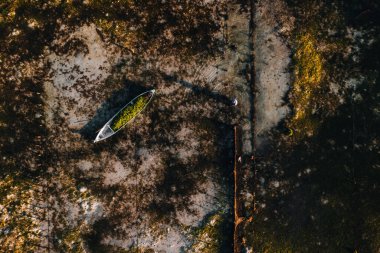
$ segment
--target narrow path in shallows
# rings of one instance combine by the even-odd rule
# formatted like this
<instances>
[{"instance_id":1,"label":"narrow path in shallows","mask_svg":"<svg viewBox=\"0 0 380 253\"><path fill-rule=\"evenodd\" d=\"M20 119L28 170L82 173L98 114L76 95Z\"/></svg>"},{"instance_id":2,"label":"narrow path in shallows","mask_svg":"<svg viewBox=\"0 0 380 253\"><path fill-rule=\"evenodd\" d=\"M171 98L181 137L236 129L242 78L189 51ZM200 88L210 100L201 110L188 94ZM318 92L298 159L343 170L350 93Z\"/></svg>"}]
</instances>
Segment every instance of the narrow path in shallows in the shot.
<instances>
[{"instance_id":1,"label":"narrow path in shallows","mask_svg":"<svg viewBox=\"0 0 380 253\"><path fill-rule=\"evenodd\" d=\"M244 245L244 228L247 222L251 221L254 208L253 193L253 187L255 175L254 168L255 147L254 140L254 86L255 78L254 55L253 45L254 23L254 1L250 0L248 9L244 11L236 7L235 11L231 11L230 21L228 25L229 40L228 43L236 46L235 56L237 60L234 66L235 73L233 83L236 87L235 95L238 101L238 108L240 115L240 122L234 129L234 146L235 150L234 163L234 253L239 253L243 251Z\"/></svg>"}]
</instances>

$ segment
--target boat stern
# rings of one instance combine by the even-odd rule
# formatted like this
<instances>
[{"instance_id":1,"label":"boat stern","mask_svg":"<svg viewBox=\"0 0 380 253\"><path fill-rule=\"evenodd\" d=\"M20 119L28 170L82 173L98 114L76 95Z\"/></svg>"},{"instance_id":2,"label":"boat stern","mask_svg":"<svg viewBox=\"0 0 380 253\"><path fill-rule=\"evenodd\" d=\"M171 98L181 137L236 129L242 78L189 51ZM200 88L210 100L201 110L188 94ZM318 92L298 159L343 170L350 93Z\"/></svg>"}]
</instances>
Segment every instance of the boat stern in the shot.
<instances>
[{"instance_id":1,"label":"boat stern","mask_svg":"<svg viewBox=\"0 0 380 253\"><path fill-rule=\"evenodd\" d=\"M98 142L107 138L108 138L114 134L116 133L110 128L108 124L104 126L99 132L94 141L94 143Z\"/></svg>"}]
</instances>

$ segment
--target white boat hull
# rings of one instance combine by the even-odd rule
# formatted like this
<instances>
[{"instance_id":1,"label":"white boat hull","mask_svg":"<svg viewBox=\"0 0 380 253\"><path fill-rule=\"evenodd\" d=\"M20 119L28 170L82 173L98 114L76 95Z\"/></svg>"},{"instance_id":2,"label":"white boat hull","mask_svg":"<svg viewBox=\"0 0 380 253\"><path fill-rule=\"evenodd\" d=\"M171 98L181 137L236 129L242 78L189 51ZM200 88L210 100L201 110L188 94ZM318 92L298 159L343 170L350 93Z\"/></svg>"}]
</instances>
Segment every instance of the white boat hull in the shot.
<instances>
[{"instance_id":1,"label":"white boat hull","mask_svg":"<svg viewBox=\"0 0 380 253\"><path fill-rule=\"evenodd\" d=\"M100 130L96 137L94 141L94 143L104 140L112 136L125 127L125 125L129 123L131 121L140 113L141 113L150 102L155 92L154 88L153 90L148 91L141 94L136 97L128 103L115 114ZM151 93L151 98L150 96L149 100L141 110L130 120L121 127L116 131L112 130L111 125L112 122L115 117L119 115L126 107L130 105L137 99L141 96L143 96L147 94L147 93Z\"/></svg>"}]
</instances>

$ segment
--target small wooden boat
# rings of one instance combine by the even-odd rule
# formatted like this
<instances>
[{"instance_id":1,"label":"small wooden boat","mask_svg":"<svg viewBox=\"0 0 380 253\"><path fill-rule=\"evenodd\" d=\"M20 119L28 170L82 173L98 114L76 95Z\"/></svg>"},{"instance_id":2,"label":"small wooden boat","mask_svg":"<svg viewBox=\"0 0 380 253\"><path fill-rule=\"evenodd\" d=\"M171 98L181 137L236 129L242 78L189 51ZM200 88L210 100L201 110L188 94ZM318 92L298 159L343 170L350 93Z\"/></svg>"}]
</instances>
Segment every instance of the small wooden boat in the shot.
<instances>
[{"instance_id":1,"label":"small wooden boat","mask_svg":"<svg viewBox=\"0 0 380 253\"><path fill-rule=\"evenodd\" d=\"M95 139L94 143L105 139L110 137L122 129L125 125L136 117L140 112L144 110L153 97L155 91L154 89L143 93L139 95L132 100L121 109L102 127Z\"/></svg>"}]
</instances>

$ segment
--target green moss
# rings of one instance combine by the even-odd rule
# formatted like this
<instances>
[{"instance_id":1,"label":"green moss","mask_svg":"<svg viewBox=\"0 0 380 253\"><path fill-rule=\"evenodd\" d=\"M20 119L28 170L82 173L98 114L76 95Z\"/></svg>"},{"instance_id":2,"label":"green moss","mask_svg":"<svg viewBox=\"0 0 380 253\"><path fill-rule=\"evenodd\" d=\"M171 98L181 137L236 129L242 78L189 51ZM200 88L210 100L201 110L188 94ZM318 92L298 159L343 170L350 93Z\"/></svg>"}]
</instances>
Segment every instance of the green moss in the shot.
<instances>
[{"instance_id":1,"label":"green moss","mask_svg":"<svg viewBox=\"0 0 380 253\"><path fill-rule=\"evenodd\" d=\"M140 112L143 110L149 100L149 96L139 96L134 103L128 106L122 111L120 113L114 120L112 123L111 127L113 131L117 131L118 130L131 120Z\"/></svg>"},{"instance_id":2,"label":"green moss","mask_svg":"<svg viewBox=\"0 0 380 253\"><path fill-rule=\"evenodd\" d=\"M316 46L316 40L311 33L306 33L297 37L297 48L294 56L295 68L294 74L295 78L293 88L291 92L291 101L294 107L294 115L290 121L290 128L296 130L294 134L296 138L313 135L318 125L318 120L312 115L314 114L313 110L316 107L314 102L316 97L318 96L318 92L321 88L320 84L323 77L324 72L321 53L318 50Z\"/></svg>"},{"instance_id":3,"label":"green moss","mask_svg":"<svg viewBox=\"0 0 380 253\"><path fill-rule=\"evenodd\" d=\"M85 248L84 247L84 242L81 231L84 230L78 226L72 229L71 228L67 228L63 230L58 233L58 241L57 248L61 251L59 252L77 253L81 253L86 252Z\"/></svg>"},{"instance_id":4,"label":"green moss","mask_svg":"<svg viewBox=\"0 0 380 253\"><path fill-rule=\"evenodd\" d=\"M295 60L297 61L296 70L296 79L297 77L296 83L299 83L299 85L304 85L308 84L310 85L314 85L318 84L321 80L322 76L322 62L320 53L316 50L316 41L310 33L302 35L298 38L298 46L297 50L295 54Z\"/></svg>"},{"instance_id":5,"label":"green moss","mask_svg":"<svg viewBox=\"0 0 380 253\"><path fill-rule=\"evenodd\" d=\"M196 238L194 243L189 251L190 252L216 253L221 252L221 242L223 238L222 233L223 224L224 218L220 212L209 217L205 225L197 229L194 233Z\"/></svg>"}]
</instances>

